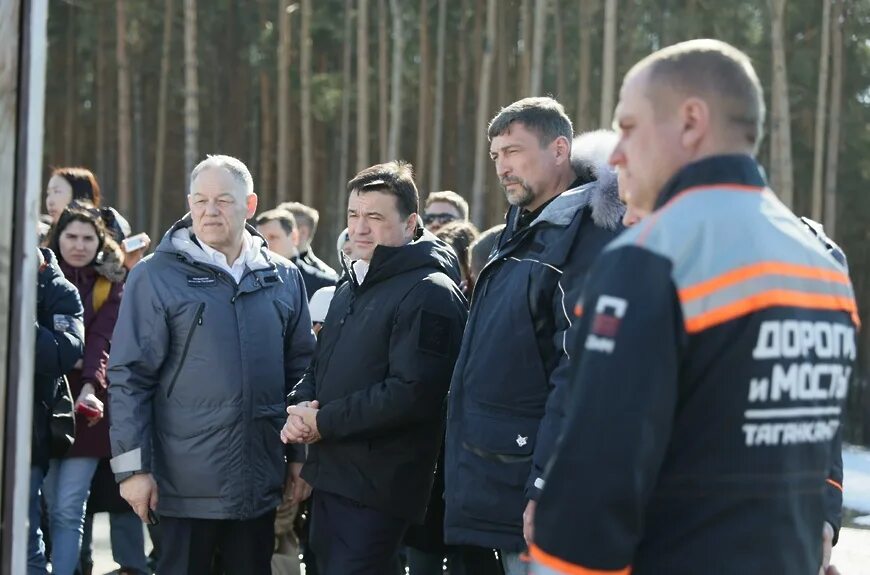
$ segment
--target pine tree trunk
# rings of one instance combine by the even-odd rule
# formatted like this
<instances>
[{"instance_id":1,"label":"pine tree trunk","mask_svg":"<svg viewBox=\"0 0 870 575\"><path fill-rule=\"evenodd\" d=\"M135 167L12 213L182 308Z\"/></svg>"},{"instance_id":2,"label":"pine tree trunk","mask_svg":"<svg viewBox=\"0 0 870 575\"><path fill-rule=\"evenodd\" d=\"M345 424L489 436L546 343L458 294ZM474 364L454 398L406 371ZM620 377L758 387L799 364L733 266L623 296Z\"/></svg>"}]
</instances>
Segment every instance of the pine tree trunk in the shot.
<instances>
[{"instance_id":1,"label":"pine tree trunk","mask_svg":"<svg viewBox=\"0 0 870 575\"><path fill-rule=\"evenodd\" d=\"M794 205L793 179L790 120L790 108L788 96L788 81L785 50L784 46L785 24L785 11L787 0L770 0L772 16L771 20L772 30L771 38L773 57L773 83L772 98L777 104L775 108L776 114L772 119L773 128L777 133L776 148L776 157L779 161L773 166L774 184L774 189L779 195L782 201L791 209Z\"/></svg>"},{"instance_id":2,"label":"pine tree trunk","mask_svg":"<svg viewBox=\"0 0 870 575\"><path fill-rule=\"evenodd\" d=\"M260 142L258 178L255 184L260 200L264 206L273 206L276 198L273 175L275 148L275 123L273 105L273 88L269 71L265 66L259 66L260 107ZM261 33L267 29L269 22L266 3L271 3L271 0L258 0L260 29Z\"/></svg>"},{"instance_id":3,"label":"pine tree trunk","mask_svg":"<svg viewBox=\"0 0 870 575\"><path fill-rule=\"evenodd\" d=\"M391 80L389 142L387 158L392 159L399 159L400 139L402 124L402 97L404 62L404 31L401 8L399 0L390 0L392 39L393 43L392 50Z\"/></svg>"},{"instance_id":4,"label":"pine tree trunk","mask_svg":"<svg viewBox=\"0 0 870 575\"><path fill-rule=\"evenodd\" d=\"M446 25L447 15L447 0L438 0L438 16L437 29L435 101L434 107L432 152L429 168L429 192L435 192L441 189L441 161L443 130L445 79Z\"/></svg>"},{"instance_id":5,"label":"pine tree trunk","mask_svg":"<svg viewBox=\"0 0 870 575\"><path fill-rule=\"evenodd\" d=\"M564 28L562 20L562 13L561 0L553 0L553 27L555 31L555 42L556 82L556 99L563 100L567 97L566 82L566 76L564 64Z\"/></svg>"},{"instance_id":6,"label":"pine tree trunk","mask_svg":"<svg viewBox=\"0 0 870 575\"><path fill-rule=\"evenodd\" d=\"M337 205L340 209L336 213L343 214L346 208L346 202L343 184L349 180L350 150L350 102L352 87L352 50L353 30L352 26L353 14L353 0L345 0L344 7L344 41L342 61L342 92L340 130L339 178L342 185L338 191Z\"/></svg>"},{"instance_id":7,"label":"pine tree trunk","mask_svg":"<svg viewBox=\"0 0 870 575\"><path fill-rule=\"evenodd\" d=\"M388 120L389 110L388 87L389 76L388 65L388 42L387 27L388 17L386 5L386 0L378 0L378 103L378 111L379 125L378 134L380 163L382 162L395 159L388 156Z\"/></svg>"},{"instance_id":8,"label":"pine tree trunk","mask_svg":"<svg viewBox=\"0 0 870 575\"><path fill-rule=\"evenodd\" d=\"M118 201L117 207L122 214L128 218L132 207L131 169L132 149L130 76L127 52L125 0L116 0L117 35L116 54L118 70Z\"/></svg>"},{"instance_id":9,"label":"pine tree trunk","mask_svg":"<svg viewBox=\"0 0 870 575\"><path fill-rule=\"evenodd\" d=\"M830 126L828 134L824 192L824 226L827 234L832 238L836 238L837 226L837 182L840 141L844 57L843 44L843 28L845 21L845 8L847 0L834 0L833 9L831 20L832 70L829 120Z\"/></svg>"},{"instance_id":10,"label":"pine tree trunk","mask_svg":"<svg viewBox=\"0 0 870 575\"><path fill-rule=\"evenodd\" d=\"M313 150L311 104L311 37L311 0L302 0L301 5L302 12L301 17L301 49L300 53L301 91L301 114L302 136L301 140L302 154L302 203L311 206L314 199Z\"/></svg>"},{"instance_id":11,"label":"pine tree trunk","mask_svg":"<svg viewBox=\"0 0 870 575\"><path fill-rule=\"evenodd\" d=\"M368 45L368 0L358 0L357 39L357 82L356 137L357 144L356 161L357 170L361 170L369 166L369 101L368 92L369 70Z\"/></svg>"},{"instance_id":12,"label":"pine tree trunk","mask_svg":"<svg viewBox=\"0 0 870 575\"><path fill-rule=\"evenodd\" d=\"M814 142L814 156L813 171L811 217L815 220L821 222L822 218L823 190L823 169L827 103L830 44L830 16L831 0L823 0L822 21L821 27L819 73L818 79Z\"/></svg>"},{"instance_id":13,"label":"pine tree trunk","mask_svg":"<svg viewBox=\"0 0 870 575\"><path fill-rule=\"evenodd\" d=\"M464 191L467 187L468 127L466 121L468 106L468 78L469 66L467 32L467 20L469 5L469 0L462 0L457 42L458 72L456 118L456 171L455 176L456 188Z\"/></svg>"},{"instance_id":14,"label":"pine tree trunk","mask_svg":"<svg viewBox=\"0 0 870 575\"><path fill-rule=\"evenodd\" d=\"M519 85L520 83L519 96L520 98L533 95L528 92L531 83L532 67L532 58L531 58L533 46L532 29L532 17L531 0L522 0L520 19L520 33L521 37L518 46L520 62Z\"/></svg>"},{"instance_id":15,"label":"pine tree trunk","mask_svg":"<svg viewBox=\"0 0 870 575\"><path fill-rule=\"evenodd\" d=\"M602 90L599 125L603 129L611 126L614 109L616 61L617 1L618 0L605 0L604 31L604 38L602 72Z\"/></svg>"},{"instance_id":16,"label":"pine tree trunk","mask_svg":"<svg viewBox=\"0 0 870 575\"><path fill-rule=\"evenodd\" d=\"M290 165L291 158L289 152L291 128L290 123L290 77L292 32L291 21L291 0L278 0L279 10L278 19L279 29L278 52L278 96L277 111L278 135L277 156L276 160L277 170L276 203L280 203L288 200Z\"/></svg>"},{"instance_id":17,"label":"pine tree trunk","mask_svg":"<svg viewBox=\"0 0 870 575\"><path fill-rule=\"evenodd\" d=\"M77 115L77 99L76 88L78 81L76 66L76 6L72 3L67 4L66 41L65 88L64 137L64 165L76 165L82 162L78 158L74 143L74 138L76 133L75 122Z\"/></svg>"},{"instance_id":18,"label":"pine tree trunk","mask_svg":"<svg viewBox=\"0 0 870 575\"><path fill-rule=\"evenodd\" d=\"M174 0L164 0L164 17L160 75L158 91L157 124L157 130L155 148L155 164L151 200L150 237L156 242L162 230L161 221L162 202L164 191L163 185L166 150L166 129L168 106L168 88L171 56L172 28L174 8Z\"/></svg>"},{"instance_id":19,"label":"pine tree trunk","mask_svg":"<svg viewBox=\"0 0 870 575\"><path fill-rule=\"evenodd\" d=\"M579 79L577 107L575 118L579 133L592 127L590 104L591 68L591 31L593 23L593 2L598 0L580 0L579 15L579 22L580 46L578 80Z\"/></svg>"},{"instance_id":20,"label":"pine tree trunk","mask_svg":"<svg viewBox=\"0 0 870 575\"><path fill-rule=\"evenodd\" d=\"M185 48L185 143L185 172L189 183L189 177L199 158L198 146L199 130L198 74L197 39L197 0L184 0L185 26L184 44Z\"/></svg>"},{"instance_id":21,"label":"pine tree trunk","mask_svg":"<svg viewBox=\"0 0 870 575\"><path fill-rule=\"evenodd\" d=\"M547 0L535 0L534 23L534 35L531 40L532 48L532 65L530 83L528 90L529 96L541 96L543 69L543 61L544 51L546 44L545 31L545 27L547 15Z\"/></svg>"},{"instance_id":22,"label":"pine tree trunk","mask_svg":"<svg viewBox=\"0 0 870 575\"><path fill-rule=\"evenodd\" d=\"M497 39L496 16L497 0L487 0L486 23L486 29L481 67L479 96L477 100L474 178L472 189L472 219L474 223L482 228L484 222L486 206L485 189L485 170L489 168L489 159L487 153L487 147L488 139L486 133L486 128L490 113L489 95L494 55L494 48Z\"/></svg>"},{"instance_id":23,"label":"pine tree trunk","mask_svg":"<svg viewBox=\"0 0 870 575\"><path fill-rule=\"evenodd\" d=\"M107 137L106 123L110 113L108 93L111 89L106 76L106 54L110 52L107 43L107 33L106 16L109 12L101 9L97 16L98 23L97 40L95 82L96 106L96 163L97 175L104 186L108 183L108 168L107 164L108 152L106 141Z\"/></svg>"},{"instance_id":24,"label":"pine tree trunk","mask_svg":"<svg viewBox=\"0 0 870 575\"><path fill-rule=\"evenodd\" d=\"M429 143L428 124L427 120L431 109L430 100L431 83L430 78L429 27L429 0L420 0L419 28L420 32L420 56L418 109L417 140L415 166L416 181L421 184L426 181L426 177L428 173L426 164Z\"/></svg>"}]
</instances>

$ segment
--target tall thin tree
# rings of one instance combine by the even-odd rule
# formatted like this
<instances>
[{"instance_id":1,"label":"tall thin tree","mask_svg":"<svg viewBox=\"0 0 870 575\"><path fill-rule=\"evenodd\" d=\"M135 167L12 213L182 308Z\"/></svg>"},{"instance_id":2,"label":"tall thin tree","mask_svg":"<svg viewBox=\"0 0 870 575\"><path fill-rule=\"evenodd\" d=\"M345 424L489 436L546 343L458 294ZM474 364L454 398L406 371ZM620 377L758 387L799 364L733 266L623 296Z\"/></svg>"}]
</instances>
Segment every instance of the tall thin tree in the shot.
<instances>
[{"instance_id":1,"label":"tall thin tree","mask_svg":"<svg viewBox=\"0 0 870 575\"><path fill-rule=\"evenodd\" d=\"M276 202L288 201L290 165L290 156L289 152L291 128L290 123L290 75L292 36L291 13L299 5L291 4L291 0L278 0L279 10L278 17L279 37L277 50L278 62L277 75L278 83L277 124L278 138L276 162L277 170Z\"/></svg>"},{"instance_id":2,"label":"tall thin tree","mask_svg":"<svg viewBox=\"0 0 870 575\"><path fill-rule=\"evenodd\" d=\"M77 17L76 12L79 8L71 2L67 5L66 40L66 60L64 68L65 82L65 97L64 130L63 138L64 144L64 163L68 165L80 161L75 156L75 143L74 139L76 134L75 123L78 116L77 93L78 80L76 66L76 38L77 28L76 23Z\"/></svg>"},{"instance_id":3,"label":"tall thin tree","mask_svg":"<svg viewBox=\"0 0 870 575\"><path fill-rule=\"evenodd\" d=\"M428 120L430 111L431 71L429 44L429 0L420 0L419 7L419 27L420 49L418 112L416 157L415 162L415 170L419 182L426 182L427 168L426 164L429 139L428 128L429 124Z\"/></svg>"},{"instance_id":4,"label":"tall thin tree","mask_svg":"<svg viewBox=\"0 0 870 575\"><path fill-rule=\"evenodd\" d=\"M369 76L368 37L368 0L358 0L357 27L357 77L356 138L357 145L356 156L357 171L369 166L369 113L368 80Z\"/></svg>"},{"instance_id":5,"label":"tall thin tree","mask_svg":"<svg viewBox=\"0 0 870 575\"><path fill-rule=\"evenodd\" d=\"M311 41L312 0L302 0L301 27L300 39L301 43L300 57L301 91L302 162L302 202L307 205L312 205L314 198L314 155L312 132L311 101Z\"/></svg>"},{"instance_id":6,"label":"tall thin tree","mask_svg":"<svg viewBox=\"0 0 870 575\"><path fill-rule=\"evenodd\" d=\"M786 25L785 21L787 0L769 0L771 12L771 36L773 71L772 94L772 146L775 146L775 153L771 155L776 160L772 166L772 178L774 187L783 202L790 207L794 205L793 182L793 173L791 144L790 107L788 93L788 80L784 39Z\"/></svg>"},{"instance_id":7,"label":"tall thin tree","mask_svg":"<svg viewBox=\"0 0 870 575\"><path fill-rule=\"evenodd\" d=\"M532 17L531 0L522 0L521 6L520 23L520 40L518 44L519 57L520 61L520 72L518 80L520 86L518 96L521 97L529 96L528 90L531 82L532 64L532 60L531 56L533 43L532 34Z\"/></svg>"},{"instance_id":8,"label":"tall thin tree","mask_svg":"<svg viewBox=\"0 0 870 575\"><path fill-rule=\"evenodd\" d=\"M496 15L497 4L496 0L487 0L486 26L481 67L479 95L477 102L474 165L474 178L472 188L472 218L476 225L483 227L486 209L485 186L485 171L488 167L486 128L490 112L489 94L490 90L494 52L497 38Z\"/></svg>"},{"instance_id":9,"label":"tall thin tree","mask_svg":"<svg viewBox=\"0 0 870 575\"><path fill-rule=\"evenodd\" d=\"M605 0L603 57L602 72L602 87L599 125L604 129L610 126L614 109L616 61L617 4L617 0Z\"/></svg>"},{"instance_id":10,"label":"tall thin tree","mask_svg":"<svg viewBox=\"0 0 870 575\"><path fill-rule=\"evenodd\" d=\"M847 0L834 0L831 21L832 69L829 124L824 192L824 224L827 234L836 239L837 232L837 183L840 143L844 59L843 40L843 27L845 23Z\"/></svg>"},{"instance_id":11,"label":"tall thin tree","mask_svg":"<svg viewBox=\"0 0 870 575\"><path fill-rule=\"evenodd\" d=\"M532 63L530 81L527 93L531 96L537 96L541 95L542 81L543 72L544 50L546 45L545 30L547 11L547 0L535 0L534 21L534 34L531 39L532 49Z\"/></svg>"},{"instance_id":12,"label":"tall thin tree","mask_svg":"<svg viewBox=\"0 0 870 575\"><path fill-rule=\"evenodd\" d=\"M198 160L199 116L199 103L198 99L199 91L198 81L197 32L197 0L184 0L184 36L185 56L184 60L185 76L185 123L185 170L187 179Z\"/></svg>"},{"instance_id":13,"label":"tall thin tree","mask_svg":"<svg viewBox=\"0 0 870 575\"><path fill-rule=\"evenodd\" d=\"M429 191L434 192L439 190L441 186L441 160L442 148L444 107L446 34L447 4L446 0L438 0L438 14L437 29L435 101L433 119L433 135L431 159L429 167Z\"/></svg>"},{"instance_id":14,"label":"tall thin tree","mask_svg":"<svg viewBox=\"0 0 870 575\"><path fill-rule=\"evenodd\" d=\"M117 79L118 85L118 209L128 218L132 205L132 189L131 184L132 150L131 105L131 91L129 65L127 49L126 0L117 0L116 5L116 20L117 24L116 33L116 61L118 69Z\"/></svg>"},{"instance_id":15,"label":"tall thin tree","mask_svg":"<svg viewBox=\"0 0 870 575\"><path fill-rule=\"evenodd\" d=\"M388 87L389 78L388 71L388 44L387 23L388 17L386 5L386 0L378 0L378 139L379 161L389 161L388 152L388 118L389 110Z\"/></svg>"},{"instance_id":16,"label":"tall thin tree","mask_svg":"<svg viewBox=\"0 0 870 575\"><path fill-rule=\"evenodd\" d=\"M562 20L562 11L561 0L553 0L552 4L553 28L555 31L555 51L556 75L556 95L557 99L563 99L567 96L566 83L566 75L564 65L565 60L564 55L564 24Z\"/></svg>"},{"instance_id":17,"label":"tall thin tree","mask_svg":"<svg viewBox=\"0 0 870 575\"><path fill-rule=\"evenodd\" d=\"M831 0L822 0L822 20L821 27L819 68L814 136L814 151L811 216L815 221L822 221L824 152L825 139L828 86L830 43L830 27Z\"/></svg>"},{"instance_id":18,"label":"tall thin tree","mask_svg":"<svg viewBox=\"0 0 870 575\"><path fill-rule=\"evenodd\" d=\"M273 168L275 151L275 124L273 104L273 88L271 71L268 67L261 65L258 72L260 95L260 143L259 156L258 187L260 191L260 198L264 205L271 205L275 200L274 173ZM271 4L271 0L258 0L258 6L261 42L268 42L271 37L268 33L271 25L267 11L267 3Z\"/></svg>"},{"instance_id":19,"label":"tall thin tree","mask_svg":"<svg viewBox=\"0 0 870 575\"><path fill-rule=\"evenodd\" d=\"M467 168L468 128L466 121L468 106L469 61L468 52L467 26L469 4L469 0L462 0L460 7L460 16L457 41L458 75L456 100L457 104L456 109L457 114L456 121L456 172L455 181L457 189L467 189Z\"/></svg>"},{"instance_id":20,"label":"tall thin tree","mask_svg":"<svg viewBox=\"0 0 870 575\"><path fill-rule=\"evenodd\" d=\"M342 92L340 124L340 131L341 137L339 159L339 181L341 185L338 195L338 204L341 208L338 213L342 213L344 209L344 183L349 180L350 150L350 104L352 89L352 40L353 30L352 26L353 16L353 0L344 0L344 18L343 35L344 39L342 61Z\"/></svg>"},{"instance_id":21,"label":"tall thin tree","mask_svg":"<svg viewBox=\"0 0 870 575\"><path fill-rule=\"evenodd\" d=\"M390 106L389 141L387 158L392 159L398 159L399 155L400 138L402 123L402 92L403 84L402 80L404 69L404 30L401 7L399 0L390 0L392 42L391 85Z\"/></svg>"},{"instance_id":22,"label":"tall thin tree","mask_svg":"<svg viewBox=\"0 0 870 575\"><path fill-rule=\"evenodd\" d=\"M163 185L166 150L166 129L168 106L168 90L171 56L172 29L174 9L174 0L164 0L164 11L161 64L158 92L157 127L155 146L155 162L151 200L150 236L154 239L158 238L161 230L161 217L163 194Z\"/></svg>"},{"instance_id":23,"label":"tall thin tree","mask_svg":"<svg viewBox=\"0 0 870 575\"><path fill-rule=\"evenodd\" d=\"M588 129L592 124L592 116L590 108L591 67L591 35L593 15L593 2L598 0L580 0L580 6L578 11L579 19L580 52L578 60L579 64L578 77L578 94L576 114L576 121L580 131Z\"/></svg>"}]
</instances>

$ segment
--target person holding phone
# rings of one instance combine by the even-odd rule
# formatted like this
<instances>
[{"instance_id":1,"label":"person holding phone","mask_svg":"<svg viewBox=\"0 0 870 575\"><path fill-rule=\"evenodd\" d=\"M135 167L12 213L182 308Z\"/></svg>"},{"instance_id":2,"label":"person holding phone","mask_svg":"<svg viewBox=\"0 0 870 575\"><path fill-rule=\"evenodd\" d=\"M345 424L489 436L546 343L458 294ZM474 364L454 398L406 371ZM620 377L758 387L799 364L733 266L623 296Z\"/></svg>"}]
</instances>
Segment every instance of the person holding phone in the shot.
<instances>
[{"instance_id":1,"label":"person holding phone","mask_svg":"<svg viewBox=\"0 0 870 575\"><path fill-rule=\"evenodd\" d=\"M98 210L82 203L65 207L59 215L49 238L49 246L56 255L65 277L78 289L84 308L85 342L84 355L67 376L75 401L77 431L75 443L64 457L51 459L44 486L48 506L52 543L52 573L59 575L72 574L78 565L86 504L93 475L100 459L110 454L108 427L105 408L107 383L106 372L111 338L120 305L126 271L123 265L124 254L108 232Z\"/></svg>"}]
</instances>

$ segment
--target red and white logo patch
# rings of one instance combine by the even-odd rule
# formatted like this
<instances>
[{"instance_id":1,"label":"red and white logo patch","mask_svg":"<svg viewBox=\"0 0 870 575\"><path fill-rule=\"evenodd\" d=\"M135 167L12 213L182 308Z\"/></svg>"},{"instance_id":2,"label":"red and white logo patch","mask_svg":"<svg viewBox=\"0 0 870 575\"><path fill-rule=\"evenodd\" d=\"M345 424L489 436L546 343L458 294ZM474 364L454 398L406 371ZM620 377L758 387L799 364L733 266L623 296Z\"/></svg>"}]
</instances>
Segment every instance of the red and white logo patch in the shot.
<instances>
[{"instance_id":1,"label":"red and white logo patch","mask_svg":"<svg viewBox=\"0 0 870 575\"><path fill-rule=\"evenodd\" d=\"M595 312L585 344L587 350L611 353L615 346L615 339L618 334L622 320L625 315L628 305L627 300L609 295L600 295L595 306Z\"/></svg>"}]
</instances>

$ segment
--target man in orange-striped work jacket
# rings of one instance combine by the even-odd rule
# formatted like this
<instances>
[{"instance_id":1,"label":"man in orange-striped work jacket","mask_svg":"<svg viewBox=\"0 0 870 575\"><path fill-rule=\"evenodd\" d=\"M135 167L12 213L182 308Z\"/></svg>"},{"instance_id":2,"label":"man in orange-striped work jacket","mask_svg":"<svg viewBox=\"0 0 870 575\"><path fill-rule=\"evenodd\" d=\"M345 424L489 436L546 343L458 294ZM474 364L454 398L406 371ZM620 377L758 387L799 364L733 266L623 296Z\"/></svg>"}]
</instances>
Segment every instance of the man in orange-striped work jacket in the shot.
<instances>
[{"instance_id":1,"label":"man in orange-striped work jacket","mask_svg":"<svg viewBox=\"0 0 870 575\"><path fill-rule=\"evenodd\" d=\"M536 513L531 551L533 574L627 575L756 574L817 575L821 561L820 537L825 519L823 489L856 352L857 311L850 282L841 267L768 188L754 157L765 115L761 87L747 56L729 45L713 40L695 40L666 48L642 60L625 77L616 114L621 136L610 162L618 167L629 207L651 214L607 246L590 273L581 304L575 381L561 440L547 471Z\"/></svg>"}]
</instances>

